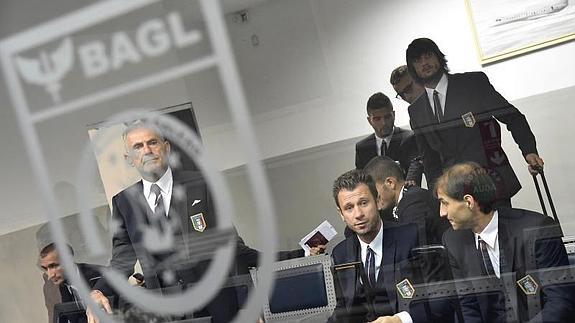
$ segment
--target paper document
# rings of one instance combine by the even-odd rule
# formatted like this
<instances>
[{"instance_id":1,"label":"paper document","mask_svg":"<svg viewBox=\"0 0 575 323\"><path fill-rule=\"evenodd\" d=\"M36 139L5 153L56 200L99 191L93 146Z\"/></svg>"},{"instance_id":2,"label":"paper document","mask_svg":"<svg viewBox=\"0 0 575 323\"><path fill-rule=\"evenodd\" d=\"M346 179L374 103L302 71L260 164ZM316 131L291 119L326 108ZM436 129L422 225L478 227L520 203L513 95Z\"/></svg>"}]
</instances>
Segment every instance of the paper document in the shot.
<instances>
[{"instance_id":1,"label":"paper document","mask_svg":"<svg viewBox=\"0 0 575 323\"><path fill-rule=\"evenodd\" d=\"M310 248L320 245L325 245L337 235L337 232L331 224L327 220L323 222L315 229L301 239L299 244L304 250L306 256L310 254Z\"/></svg>"}]
</instances>

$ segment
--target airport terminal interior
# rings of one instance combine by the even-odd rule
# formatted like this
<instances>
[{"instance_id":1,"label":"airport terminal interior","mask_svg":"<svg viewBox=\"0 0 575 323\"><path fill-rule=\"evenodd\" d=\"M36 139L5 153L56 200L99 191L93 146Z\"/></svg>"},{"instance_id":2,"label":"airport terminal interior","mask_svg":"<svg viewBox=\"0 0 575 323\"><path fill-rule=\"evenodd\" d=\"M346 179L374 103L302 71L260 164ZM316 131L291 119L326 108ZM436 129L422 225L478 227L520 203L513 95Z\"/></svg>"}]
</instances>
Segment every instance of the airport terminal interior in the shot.
<instances>
[{"instance_id":1,"label":"airport terminal interior","mask_svg":"<svg viewBox=\"0 0 575 323\"><path fill-rule=\"evenodd\" d=\"M340 295L331 253L344 240L346 227L332 195L333 180L356 167L356 143L375 132L367 120L366 102L377 91L391 98L397 127L410 129L409 104L400 97L390 82L392 70L407 63L405 52L414 39L429 38L435 42L447 60L450 74L483 71L493 87L525 116L536 141L538 155L544 160L544 172L568 254L575 254L575 200L571 194L575 152L569 128L574 127L575 72L575 1L501 1L511 7L519 3L529 9L514 12L485 9L495 0L225 0L105 1L85 0L0 0L0 103L0 173L5 183L0 195L0 258L0 322L56 322L48 308L46 268L43 272L40 251L48 242L67 243L74 249L73 262L107 266L112 256L112 238L122 225L112 219L112 197L141 179L124 154L126 120L134 116L178 114L193 134L167 130L165 137L183 147L179 155L206 179L218 213L218 219L235 229L246 245L263 253L258 261L267 265L230 284L250 287L236 321L252 320L321 322L329 318ZM501 146L522 187L511 199L512 207L543 213L534 180L518 144L504 123L500 123ZM326 221L336 234L328 239L324 255L293 257L276 264L276 252L301 251L300 241ZM210 232L203 213L189 214L195 232ZM292 293L320 296L303 300L306 304L276 301ZM566 285L574 283L575 267L565 266ZM548 217L553 217L544 188L540 183ZM273 270L277 276L275 293L268 292ZM292 286L316 286L315 290L281 290ZM527 314L515 313L508 322L523 321ZM424 174L421 187L433 190ZM301 269L295 279L287 272L295 268ZM223 278L201 286L223 285ZM522 282L511 277L513 290ZM248 298L256 293L261 286L261 298ZM214 255L224 255L226 250L216 248ZM569 310L575 312L575 300L570 300ZM541 28L547 21L553 21L553 27ZM178 313L165 322L186 316ZM53 237L53 231L61 233L60 240Z\"/></svg>"}]
</instances>

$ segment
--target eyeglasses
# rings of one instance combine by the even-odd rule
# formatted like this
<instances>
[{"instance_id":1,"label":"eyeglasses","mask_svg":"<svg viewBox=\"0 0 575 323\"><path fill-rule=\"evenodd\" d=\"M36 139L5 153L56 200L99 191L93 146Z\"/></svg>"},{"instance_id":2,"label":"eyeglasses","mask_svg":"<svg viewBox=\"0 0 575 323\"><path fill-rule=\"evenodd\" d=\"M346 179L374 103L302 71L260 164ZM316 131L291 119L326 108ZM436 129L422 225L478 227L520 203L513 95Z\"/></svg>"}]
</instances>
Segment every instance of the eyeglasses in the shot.
<instances>
[{"instance_id":1,"label":"eyeglasses","mask_svg":"<svg viewBox=\"0 0 575 323\"><path fill-rule=\"evenodd\" d=\"M412 92L413 88L413 81L412 81L402 90L397 92L397 94L395 97L398 99L404 99L405 101L405 95Z\"/></svg>"}]
</instances>

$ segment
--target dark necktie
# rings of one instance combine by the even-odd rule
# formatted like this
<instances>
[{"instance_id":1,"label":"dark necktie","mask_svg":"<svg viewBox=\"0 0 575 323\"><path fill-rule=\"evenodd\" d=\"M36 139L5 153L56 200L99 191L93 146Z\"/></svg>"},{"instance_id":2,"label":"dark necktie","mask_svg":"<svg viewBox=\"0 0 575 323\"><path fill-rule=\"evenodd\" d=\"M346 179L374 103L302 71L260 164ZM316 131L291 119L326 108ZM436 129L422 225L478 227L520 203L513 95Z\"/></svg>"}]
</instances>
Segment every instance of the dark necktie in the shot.
<instances>
[{"instance_id":1,"label":"dark necktie","mask_svg":"<svg viewBox=\"0 0 575 323\"><path fill-rule=\"evenodd\" d=\"M373 287L374 287L376 282L375 273L375 255L373 250L368 246L367 249L366 263L367 271L367 275L369 282L369 284Z\"/></svg>"},{"instance_id":2,"label":"dark necktie","mask_svg":"<svg viewBox=\"0 0 575 323\"><path fill-rule=\"evenodd\" d=\"M443 113L441 105L441 102L439 98L438 92L435 89L433 93L434 108L435 112L435 116L439 123L443 118Z\"/></svg>"},{"instance_id":3,"label":"dark necktie","mask_svg":"<svg viewBox=\"0 0 575 323\"><path fill-rule=\"evenodd\" d=\"M387 151L387 145L385 140L382 140L382 143L380 152L380 156L384 157L385 155L386 157Z\"/></svg>"},{"instance_id":4,"label":"dark necktie","mask_svg":"<svg viewBox=\"0 0 575 323\"><path fill-rule=\"evenodd\" d=\"M488 275L493 276L495 276L495 272L491 261L489 257L487 246L486 242L479 237L478 238L478 242L481 255L484 266Z\"/></svg>"},{"instance_id":5,"label":"dark necktie","mask_svg":"<svg viewBox=\"0 0 575 323\"><path fill-rule=\"evenodd\" d=\"M154 209L154 214L165 217L166 215L164 206L163 199L161 192L161 190L157 184L152 184L151 188L151 192L155 194Z\"/></svg>"}]
</instances>

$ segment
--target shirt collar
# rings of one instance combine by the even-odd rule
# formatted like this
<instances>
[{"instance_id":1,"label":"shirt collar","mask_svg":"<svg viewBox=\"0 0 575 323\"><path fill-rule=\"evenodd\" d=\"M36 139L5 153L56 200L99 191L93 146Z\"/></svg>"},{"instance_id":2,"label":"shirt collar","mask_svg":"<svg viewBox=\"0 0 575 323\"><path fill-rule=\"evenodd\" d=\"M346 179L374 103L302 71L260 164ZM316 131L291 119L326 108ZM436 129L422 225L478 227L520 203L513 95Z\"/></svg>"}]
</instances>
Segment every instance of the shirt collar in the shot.
<instances>
[{"instance_id":1,"label":"shirt collar","mask_svg":"<svg viewBox=\"0 0 575 323\"><path fill-rule=\"evenodd\" d=\"M402 198L403 198L404 192L406 190L405 185L403 185L400 191L400 192L397 203L396 204L393 208L393 210L392 210L394 218L398 219L397 210L398 206Z\"/></svg>"},{"instance_id":2,"label":"shirt collar","mask_svg":"<svg viewBox=\"0 0 575 323\"><path fill-rule=\"evenodd\" d=\"M381 144L384 139L386 143L389 148L389 144L393 136L396 127L394 126L391 133L387 136L383 138L381 138L375 134L376 142L378 147L381 147Z\"/></svg>"},{"instance_id":3,"label":"shirt collar","mask_svg":"<svg viewBox=\"0 0 575 323\"><path fill-rule=\"evenodd\" d=\"M495 243L497 238L498 232L498 211L496 210L495 209L492 219L480 234L475 234L476 248L477 246L477 240L478 236L487 243L487 245L491 247L493 249L495 249Z\"/></svg>"},{"instance_id":4,"label":"shirt collar","mask_svg":"<svg viewBox=\"0 0 575 323\"><path fill-rule=\"evenodd\" d=\"M172 173L171 168L168 167L168 168L164 174L159 180L155 182L151 182L144 179L142 179L144 196L148 197L150 193L151 187L153 184L157 184L160 188L162 192L162 193L170 195L171 193L171 189L173 185L173 177Z\"/></svg>"},{"instance_id":5,"label":"shirt collar","mask_svg":"<svg viewBox=\"0 0 575 323\"><path fill-rule=\"evenodd\" d=\"M446 96L448 81L447 75L448 74L444 73L435 88L429 88L425 87L426 93L430 96L432 96L434 91L436 91L442 96Z\"/></svg>"},{"instance_id":6,"label":"shirt collar","mask_svg":"<svg viewBox=\"0 0 575 323\"><path fill-rule=\"evenodd\" d=\"M364 242L358 237L356 238L359 240L362 252L362 253L366 253L366 250L368 246L373 250L376 255L382 255L383 233L383 222L382 222L378 233L374 239L368 244Z\"/></svg>"}]
</instances>

